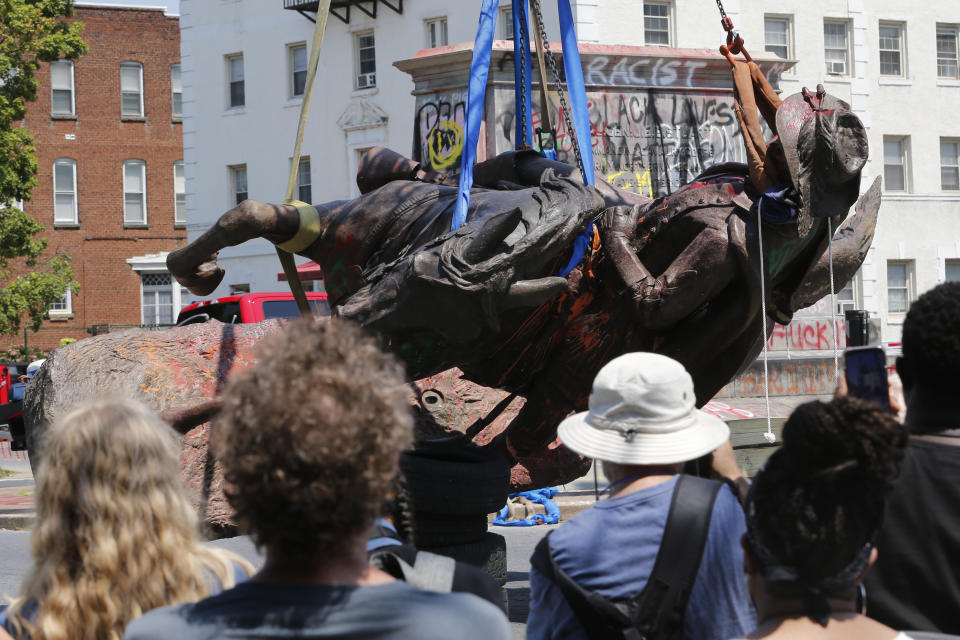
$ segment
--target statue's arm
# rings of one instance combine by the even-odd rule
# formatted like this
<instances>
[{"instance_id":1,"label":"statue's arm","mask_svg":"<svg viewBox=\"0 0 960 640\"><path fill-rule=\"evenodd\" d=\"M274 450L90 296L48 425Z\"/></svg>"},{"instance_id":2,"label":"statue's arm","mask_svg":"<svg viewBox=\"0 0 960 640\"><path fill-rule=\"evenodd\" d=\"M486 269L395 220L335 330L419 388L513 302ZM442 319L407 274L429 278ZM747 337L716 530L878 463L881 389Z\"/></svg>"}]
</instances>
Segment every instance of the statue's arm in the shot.
<instances>
[{"instance_id":1,"label":"statue's arm","mask_svg":"<svg viewBox=\"0 0 960 640\"><path fill-rule=\"evenodd\" d=\"M655 275L644 265L633 245L633 235L639 215L640 207L615 207L607 210L603 219L603 236L607 252L633 300L637 320L646 329L657 330L669 329L688 317L707 302L721 294L737 273L737 259L730 249L727 233L721 228L701 227L663 273ZM661 237L660 241L677 241L677 235L667 238Z\"/></svg>"}]
</instances>

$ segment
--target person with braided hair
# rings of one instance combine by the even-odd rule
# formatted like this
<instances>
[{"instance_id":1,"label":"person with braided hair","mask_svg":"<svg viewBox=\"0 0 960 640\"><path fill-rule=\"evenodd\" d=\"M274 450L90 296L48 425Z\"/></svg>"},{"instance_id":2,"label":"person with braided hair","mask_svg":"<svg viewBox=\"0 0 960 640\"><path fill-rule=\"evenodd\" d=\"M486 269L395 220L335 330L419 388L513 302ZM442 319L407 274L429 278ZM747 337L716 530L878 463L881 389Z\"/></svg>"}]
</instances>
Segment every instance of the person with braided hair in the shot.
<instances>
[{"instance_id":1,"label":"person with braided hair","mask_svg":"<svg viewBox=\"0 0 960 640\"><path fill-rule=\"evenodd\" d=\"M758 627L749 638L854 638L888 640L906 640L910 637L864 615L863 578L878 556L876 541L884 512L884 498L896 484L907 441L907 431L890 414L854 398L840 397L828 403L812 401L797 408L783 427L783 446L773 454L756 477L747 498L747 532L743 538L745 568L749 576L749 587L757 608Z\"/></svg>"},{"instance_id":2,"label":"person with braided hair","mask_svg":"<svg viewBox=\"0 0 960 640\"><path fill-rule=\"evenodd\" d=\"M902 341L903 354L896 363L907 401L906 423L910 436L900 480L888 499L885 518L879 539L881 557L865 583L871 596L870 616L886 624L900 628L960 634L960 514L960 406L956 389L960 374L960 283L948 282L929 290L911 305L903 326Z\"/></svg>"}]
</instances>

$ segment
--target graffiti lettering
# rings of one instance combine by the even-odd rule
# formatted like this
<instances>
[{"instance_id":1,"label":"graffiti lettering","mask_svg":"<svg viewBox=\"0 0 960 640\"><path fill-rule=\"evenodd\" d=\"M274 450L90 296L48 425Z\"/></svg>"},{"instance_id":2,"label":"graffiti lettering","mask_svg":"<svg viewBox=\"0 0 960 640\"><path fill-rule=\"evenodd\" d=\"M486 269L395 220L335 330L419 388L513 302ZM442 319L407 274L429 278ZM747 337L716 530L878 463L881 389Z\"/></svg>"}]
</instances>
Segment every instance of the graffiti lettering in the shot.
<instances>
[{"instance_id":1,"label":"graffiti lettering","mask_svg":"<svg viewBox=\"0 0 960 640\"><path fill-rule=\"evenodd\" d=\"M459 163L464 143L465 97L464 92L460 91L449 94L422 96L417 100L414 128L415 141L413 151L413 158L422 164L424 168L442 171L455 167Z\"/></svg>"}]
</instances>

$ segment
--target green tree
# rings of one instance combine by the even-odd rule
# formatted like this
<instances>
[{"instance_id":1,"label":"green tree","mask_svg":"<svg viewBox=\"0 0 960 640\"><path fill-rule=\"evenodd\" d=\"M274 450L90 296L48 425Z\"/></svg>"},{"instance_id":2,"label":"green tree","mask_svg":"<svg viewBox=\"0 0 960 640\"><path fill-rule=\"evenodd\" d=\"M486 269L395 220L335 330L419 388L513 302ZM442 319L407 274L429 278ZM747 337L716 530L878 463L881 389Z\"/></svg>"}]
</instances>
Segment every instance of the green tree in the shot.
<instances>
[{"instance_id":1,"label":"green tree","mask_svg":"<svg viewBox=\"0 0 960 640\"><path fill-rule=\"evenodd\" d=\"M83 24L61 19L73 15L73 0L0 0L0 283L4 284L0 297L0 334L18 333L25 318L34 331L40 328L47 305L63 296L68 288L77 292L77 286L66 254L44 256L47 240L38 236L46 229L12 204L16 201L28 200L36 183L37 164L33 140L21 123L26 113L28 103L35 100L38 83L34 76L41 63L64 58L74 59L87 51L87 46L80 36Z\"/></svg>"}]
</instances>

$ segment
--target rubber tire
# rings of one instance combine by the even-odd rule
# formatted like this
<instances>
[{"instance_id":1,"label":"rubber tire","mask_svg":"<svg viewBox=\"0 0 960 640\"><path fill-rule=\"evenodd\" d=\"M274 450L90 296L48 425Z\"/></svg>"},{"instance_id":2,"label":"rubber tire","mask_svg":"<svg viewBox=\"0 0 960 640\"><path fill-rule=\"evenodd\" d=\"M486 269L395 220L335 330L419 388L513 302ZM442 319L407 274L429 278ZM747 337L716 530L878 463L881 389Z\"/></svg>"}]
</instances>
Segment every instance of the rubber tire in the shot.
<instances>
[{"instance_id":1,"label":"rubber tire","mask_svg":"<svg viewBox=\"0 0 960 640\"><path fill-rule=\"evenodd\" d=\"M425 549L431 552L449 557L461 562L473 565L480 568L490 575L502 586L506 583L507 575L507 565L506 542L504 536L491 532L487 532L480 541L458 545L431 547Z\"/></svg>"},{"instance_id":2,"label":"rubber tire","mask_svg":"<svg viewBox=\"0 0 960 640\"><path fill-rule=\"evenodd\" d=\"M440 445L433 443L403 454L400 462L409 494L415 510L422 513L457 515L470 515L494 513L504 506L509 492L510 476L510 464L503 458L464 444L450 446L445 443Z\"/></svg>"},{"instance_id":3,"label":"rubber tire","mask_svg":"<svg viewBox=\"0 0 960 640\"><path fill-rule=\"evenodd\" d=\"M442 516L414 512L413 519L413 538L414 544L417 548L438 546L442 547L472 543L482 540L487 532L487 518L485 514L477 514L465 516Z\"/></svg>"}]
</instances>

